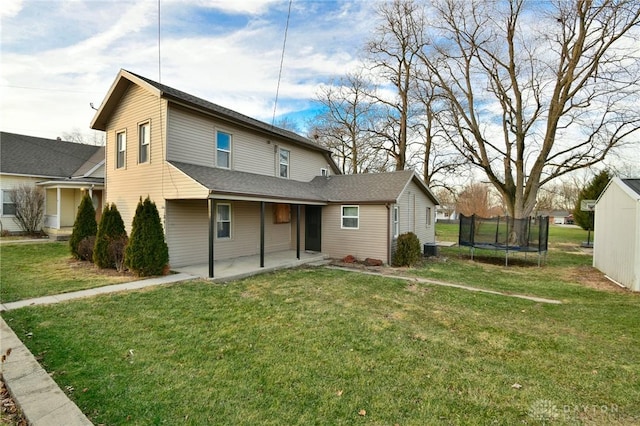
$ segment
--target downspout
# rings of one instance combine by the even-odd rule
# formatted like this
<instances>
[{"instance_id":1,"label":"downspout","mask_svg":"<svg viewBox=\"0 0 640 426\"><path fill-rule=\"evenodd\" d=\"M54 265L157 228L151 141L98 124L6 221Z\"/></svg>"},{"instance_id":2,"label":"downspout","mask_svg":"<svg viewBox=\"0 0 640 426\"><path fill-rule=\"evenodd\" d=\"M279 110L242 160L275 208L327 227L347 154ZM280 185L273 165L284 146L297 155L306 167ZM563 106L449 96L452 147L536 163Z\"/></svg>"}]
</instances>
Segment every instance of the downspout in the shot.
<instances>
[{"instance_id":1,"label":"downspout","mask_svg":"<svg viewBox=\"0 0 640 426\"><path fill-rule=\"evenodd\" d=\"M387 210L387 231L386 236L387 244L386 242L387 250L387 265L391 265L391 239L390 235L391 225L391 219L392 221L391 213L390 204L386 202L385 206Z\"/></svg>"}]
</instances>

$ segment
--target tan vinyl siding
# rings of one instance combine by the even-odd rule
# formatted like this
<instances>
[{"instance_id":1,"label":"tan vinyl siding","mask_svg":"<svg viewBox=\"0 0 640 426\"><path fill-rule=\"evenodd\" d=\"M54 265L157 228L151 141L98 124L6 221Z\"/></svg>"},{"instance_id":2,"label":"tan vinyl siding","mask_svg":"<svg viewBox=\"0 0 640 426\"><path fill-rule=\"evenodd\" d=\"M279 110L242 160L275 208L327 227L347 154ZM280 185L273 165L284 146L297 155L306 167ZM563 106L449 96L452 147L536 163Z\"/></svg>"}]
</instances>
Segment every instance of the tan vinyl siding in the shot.
<instances>
[{"instance_id":1,"label":"tan vinyl siding","mask_svg":"<svg viewBox=\"0 0 640 426\"><path fill-rule=\"evenodd\" d=\"M188 265L208 263L208 211L207 200L183 200L173 201L171 200L167 202L167 243L169 247L170 267L178 267Z\"/></svg>"},{"instance_id":2,"label":"tan vinyl siding","mask_svg":"<svg viewBox=\"0 0 640 426\"><path fill-rule=\"evenodd\" d=\"M232 135L231 157L231 169L234 170L272 176L279 176L278 151L279 147L290 151L289 179L304 181L309 181L320 174L320 168L327 168L327 162L321 152L311 150L257 133L249 131L241 127L215 121L212 117L179 107L171 105L169 109L168 122L168 159L193 164L211 167L215 167L215 140L217 131L222 131Z\"/></svg>"},{"instance_id":3,"label":"tan vinyl siding","mask_svg":"<svg viewBox=\"0 0 640 426\"><path fill-rule=\"evenodd\" d=\"M593 266L597 268L616 281L636 291L640 291L640 202L635 200L618 185L625 185L614 181L610 184L597 203L595 214L595 225Z\"/></svg>"},{"instance_id":4,"label":"tan vinyl siding","mask_svg":"<svg viewBox=\"0 0 640 426\"><path fill-rule=\"evenodd\" d=\"M368 257L382 260L383 262L388 263L387 254L387 235L389 211L385 205L359 205L359 229L341 229L341 205L337 204L323 207L322 218L322 252L333 258L342 258L348 255L352 255L359 259L364 259Z\"/></svg>"},{"instance_id":5,"label":"tan vinyl siding","mask_svg":"<svg viewBox=\"0 0 640 426\"><path fill-rule=\"evenodd\" d=\"M162 190L167 181L167 176L163 174L163 155L164 147L163 142L166 102L136 85L131 85L122 97L107 126L106 165L106 202L115 203L120 212L128 232L131 233L131 225L139 199L149 196L157 205L161 219L164 223L165 208ZM149 163L138 164L138 124L150 120L150 132ZM126 160L125 167L116 169L116 132L126 131Z\"/></svg>"},{"instance_id":6,"label":"tan vinyl siding","mask_svg":"<svg viewBox=\"0 0 640 426\"><path fill-rule=\"evenodd\" d=\"M419 187L412 180L407 186L399 198L398 202L400 221L399 226L400 230L400 234L407 232L412 232L416 234L420 240L421 246L426 243L435 243L435 221L434 217L435 211L435 205ZM427 226L427 207L431 207L431 217L430 224Z\"/></svg>"},{"instance_id":7,"label":"tan vinyl siding","mask_svg":"<svg viewBox=\"0 0 640 426\"><path fill-rule=\"evenodd\" d=\"M207 200L168 200L167 205L167 241L170 251L170 262L172 267L176 267L194 264L208 263L208 241L209 229ZM216 199L216 203L231 204L231 239L216 239L214 243L214 258L218 260L260 254L260 204L255 202L235 202ZM267 203L265 207L265 253L294 249L296 241L295 214L295 209L292 205L292 218L291 223L275 224L273 218L273 204ZM301 234L305 231L302 227Z\"/></svg>"}]
</instances>

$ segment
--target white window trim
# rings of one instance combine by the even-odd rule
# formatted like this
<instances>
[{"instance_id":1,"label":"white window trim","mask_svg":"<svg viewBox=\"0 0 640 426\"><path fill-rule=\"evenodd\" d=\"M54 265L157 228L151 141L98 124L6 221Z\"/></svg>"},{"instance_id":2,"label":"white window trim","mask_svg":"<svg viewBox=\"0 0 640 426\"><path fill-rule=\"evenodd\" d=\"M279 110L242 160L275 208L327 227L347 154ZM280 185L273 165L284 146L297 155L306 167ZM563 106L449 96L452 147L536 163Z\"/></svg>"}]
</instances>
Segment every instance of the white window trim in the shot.
<instances>
[{"instance_id":1,"label":"white window trim","mask_svg":"<svg viewBox=\"0 0 640 426\"><path fill-rule=\"evenodd\" d=\"M341 229L345 229L358 230L359 228L359 222L360 224L359 218L360 206L358 205L342 205L341 208ZM357 219L357 226L355 227L344 226L344 219L347 218L353 218ZM357 212L358 212L357 216L345 216L344 213L344 209L346 208L357 208Z\"/></svg>"},{"instance_id":2,"label":"white window trim","mask_svg":"<svg viewBox=\"0 0 640 426\"><path fill-rule=\"evenodd\" d=\"M393 238L397 238L399 235L399 208L396 204L396 206L393 206L392 214L393 230Z\"/></svg>"},{"instance_id":3,"label":"white window trim","mask_svg":"<svg viewBox=\"0 0 640 426\"><path fill-rule=\"evenodd\" d=\"M122 169L126 168L127 161L126 160L126 154L127 146L126 148L127 143L126 130L116 131L116 137L115 135L116 143L116 169ZM123 148L121 151L118 144L118 138L119 134L123 136ZM123 164L119 166L119 157L121 152L123 153Z\"/></svg>"},{"instance_id":4,"label":"white window trim","mask_svg":"<svg viewBox=\"0 0 640 426\"><path fill-rule=\"evenodd\" d=\"M233 136L230 132L220 129L216 129L215 138L215 166L219 168L227 169L231 169L232 159L232 154L231 154L233 146ZM229 136L229 150L223 149L218 148L218 135L220 132ZM218 152L224 152L228 153L228 165L225 167L218 164Z\"/></svg>"},{"instance_id":5,"label":"white window trim","mask_svg":"<svg viewBox=\"0 0 640 426\"><path fill-rule=\"evenodd\" d=\"M320 171L320 175L324 177L328 177L329 176L329 172L327 168L321 168Z\"/></svg>"},{"instance_id":6,"label":"white window trim","mask_svg":"<svg viewBox=\"0 0 640 426\"><path fill-rule=\"evenodd\" d=\"M278 176L282 178L287 178L287 180L290 176L290 165L291 151L287 149L281 148L279 148L278 157ZM286 152L287 154L287 162L285 163L282 162L282 152ZM281 171L281 167L282 165L286 165L286 176L282 176Z\"/></svg>"},{"instance_id":7,"label":"white window trim","mask_svg":"<svg viewBox=\"0 0 640 426\"><path fill-rule=\"evenodd\" d=\"M433 222L433 218L431 217L433 214L433 209L430 207L426 207L426 226L431 226Z\"/></svg>"},{"instance_id":8,"label":"white window trim","mask_svg":"<svg viewBox=\"0 0 640 426\"><path fill-rule=\"evenodd\" d=\"M232 208L231 203L216 203L216 232L215 236L217 240L231 240L233 235L232 228ZM218 234L218 223L223 223L228 221L219 221L218 218L218 210L219 206L227 206L229 210L229 221L228 219L229 227L229 236L227 237L219 237Z\"/></svg>"},{"instance_id":9,"label":"white window trim","mask_svg":"<svg viewBox=\"0 0 640 426\"><path fill-rule=\"evenodd\" d=\"M150 139L151 131L150 120L149 120L138 123L138 164L145 164L150 163ZM141 161L142 146L147 146L147 157L145 161ZM143 126L147 126L147 130L145 134L145 139L144 142L141 138L141 129Z\"/></svg>"}]
</instances>

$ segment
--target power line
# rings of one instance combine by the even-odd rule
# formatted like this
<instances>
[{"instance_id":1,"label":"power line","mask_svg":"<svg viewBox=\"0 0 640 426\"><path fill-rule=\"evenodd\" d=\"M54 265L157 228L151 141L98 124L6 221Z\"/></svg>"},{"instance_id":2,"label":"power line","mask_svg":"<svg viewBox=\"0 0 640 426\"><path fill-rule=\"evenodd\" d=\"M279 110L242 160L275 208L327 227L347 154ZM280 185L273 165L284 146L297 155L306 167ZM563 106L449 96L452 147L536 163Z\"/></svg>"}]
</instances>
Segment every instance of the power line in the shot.
<instances>
[{"instance_id":1,"label":"power line","mask_svg":"<svg viewBox=\"0 0 640 426\"><path fill-rule=\"evenodd\" d=\"M277 106L280 85L283 66L287 37L289 22L291 11L292 0L289 0L288 11L285 29L283 44L280 65L278 77L274 107L272 121L271 125L274 126Z\"/></svg>"}]
</instances>

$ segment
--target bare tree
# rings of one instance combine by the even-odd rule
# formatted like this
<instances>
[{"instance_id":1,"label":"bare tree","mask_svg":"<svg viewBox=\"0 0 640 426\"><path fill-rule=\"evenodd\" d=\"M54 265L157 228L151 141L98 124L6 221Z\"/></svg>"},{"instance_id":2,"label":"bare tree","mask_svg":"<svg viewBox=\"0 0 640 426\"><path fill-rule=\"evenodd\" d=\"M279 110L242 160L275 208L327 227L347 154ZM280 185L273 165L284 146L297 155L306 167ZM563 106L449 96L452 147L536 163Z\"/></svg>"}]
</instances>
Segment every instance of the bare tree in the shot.
<instances>
[{"instance_id":1,"label":"bare tree","mask_svg":"<svg viewBox=\"0 0 640 426\"><path fill-rule=\"evenodd\" d=\"M640 9L636 0L598 1L587 0L542 2L511 0L501 2L442 0L434 3L430 15L431 44L425 44L420 54L421 63L433 77L448 102L446 125L447 139L472 164L483 171L502 196L512 217L528 217L534 209L540 187L560 176L601 162L611 150L624 143L639 129L640 115L638 106L640 70L638 43Z\"/></svg>"},{"instance_id":2,"label":"bare tree","mask_svg":"<svg viewBox=\"0 0 640 426\"><path fill-rule=\"evenodd\" d=\"M23 184L10 191L13 200L15 205L15 215L14 219L24 232L30 235L36 234L40 229L44 213L44 207L45 199L43 191L33 185Z\"/></svg>"},{"instance_id":3,"label":"bare tree","mask_svg":"<svg viewBox=\"0 0 640 426\"><path fill-rule=\"evenodd\" d=\"M346 75L332 84L320 88L316 98L323 107L323 112L315 118L315 126L312 131L312 135L322 145L332 150L343 174L355 174L370 171L378 171L386 169L385 155L380 156L379 151L372 142L372 135L369 130L375 118L375 106L371 101L370 94L373 89L371 83L365 79L361 73L357 72Z\"/></svg>"},{"instance_id":4,"label":"bare tree","mask_svg":"<svg viewBox=\"0 0 640 426\"><path fill-rule=\"evenodd\" d=\"M105 136L104 132L94 131L90 133L85 133L81 132L79 128L75 128L70 132L62 132L62 139L66 141L84 144L90 145L103 146L105 145Z\"/></svg>"},{"instance_id":5,"label":"bare tree","mask_svg":"<svg viewBox=\"0 0 640 426\"><path fill-rule=\"evenodd\" d=\"M463 188L463 189L458 195L456 202L456 211L467 216L474 214L486 218L502 215L503 211L499 198L492 192L487 184L481 183L471 183Z\"/></svg>"},{"instance_id":6,"label":"bare tree","mask_svg":"<svg viewBox=\"0 0 640 426\"><path fill-rule=\"evenodd\" d=\"M396 0L380 4L378 11L380 23L367 46L370 64L384 82L392 87L394 93L390 95L382 91L376 96L376 102L386 110L385 120L379 120L373 130L381 142L381 146L395 161L395 170L403 170L407 165L407 151L410 138L411 122L416 112L411 103L411 93L414 89L418 63L418 54L423 48L424 15L420 4L412 0Z\"/></svg>"}]
</instances>

